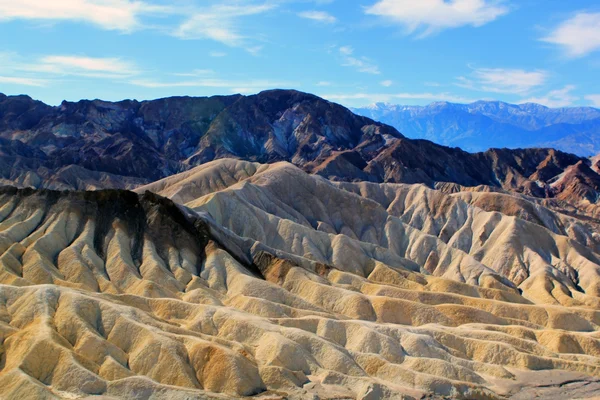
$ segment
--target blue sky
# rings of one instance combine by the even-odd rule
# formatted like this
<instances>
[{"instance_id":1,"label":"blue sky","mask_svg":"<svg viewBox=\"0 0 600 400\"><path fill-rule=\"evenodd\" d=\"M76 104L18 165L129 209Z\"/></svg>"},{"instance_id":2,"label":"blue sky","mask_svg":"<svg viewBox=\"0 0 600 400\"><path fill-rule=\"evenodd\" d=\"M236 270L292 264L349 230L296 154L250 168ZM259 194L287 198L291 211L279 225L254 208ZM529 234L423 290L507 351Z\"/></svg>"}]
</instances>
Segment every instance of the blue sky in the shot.
<instances>
[{"instance_id":1,"label":"blue sky","mask_svg":"<svg viewBox=\"0 0 600 400\"><path fill-rule=\"evenodd\" d=\"M495 99L515 103L533 101L553 107L583 105L600 106L600 4L590 0L259 0L172 0L0 0L0 92L11 94L24 93L51 104L58 104L64 99L99 98L110 100L133 98L141 100L176 95L252 94L268 88L292 88L313 93L348 106L358 106L380 101L402 104L425 104L435 101L471 102L480 99Z\"/></svg>"}]
</instances>

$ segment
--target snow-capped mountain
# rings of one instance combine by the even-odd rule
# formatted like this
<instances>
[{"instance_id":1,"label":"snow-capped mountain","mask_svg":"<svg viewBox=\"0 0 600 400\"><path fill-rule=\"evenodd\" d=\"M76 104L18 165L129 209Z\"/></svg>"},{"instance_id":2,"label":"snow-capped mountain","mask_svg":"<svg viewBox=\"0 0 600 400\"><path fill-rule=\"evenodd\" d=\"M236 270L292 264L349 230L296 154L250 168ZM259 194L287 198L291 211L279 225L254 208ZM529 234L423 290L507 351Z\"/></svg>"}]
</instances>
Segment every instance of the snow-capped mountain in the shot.
<instances>
[{"instance_id":1,"label":"snow-capped mountain","mask_svg":"<svg viewBox=\"0 0 600 400\"><path fill-rule=\"evenodd\" d=\"M589 107L549 108L542 105L531 103L517 105L496 101L479 101L469 104L458 104L446 102L437 102L424 106L411 106L376 103L365 107L351 109L356 113L392 125L409 138L424 138L444 145L460 147L469 151L481 151L489 148L504 147L512 148L523 147L551 147L585 156L593 155L600 152L600 110Z\"/></svg>"}]
</instances>

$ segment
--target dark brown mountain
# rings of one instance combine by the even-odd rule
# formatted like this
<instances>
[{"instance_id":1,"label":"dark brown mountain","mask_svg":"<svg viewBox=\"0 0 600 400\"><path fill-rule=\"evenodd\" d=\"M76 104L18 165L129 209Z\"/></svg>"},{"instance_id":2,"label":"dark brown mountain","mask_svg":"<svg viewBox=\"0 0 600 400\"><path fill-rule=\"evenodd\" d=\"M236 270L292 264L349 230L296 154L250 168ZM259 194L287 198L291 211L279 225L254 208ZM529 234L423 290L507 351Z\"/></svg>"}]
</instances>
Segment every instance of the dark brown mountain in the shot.
<instances>
[{"instance_id":1,"label":"dark brown mountain","mask_svg":"<svg viewBox=\"0 0 600 400\"><path fill-rule=\"evenodd\" d=\"M0 133L1 175L5 180L30 184L47 179L62 167L76 165L91 171L151 181L164 177L216 158L233 157L265 162L293 160L299 164L335 150L350 149L376 135L386 134L398 138L403 137L395 129L355 115L343 107L310 95L294 91L268 91L255 96L244 97L239 95L204 98L177 97L144 102L124 101L113 103L98 100L73 103L64 102L58 107L47 106L26 96L0 97ZM34 174L43 179L25 179L28 174Z\"/></svg>"},{"instance_id":2,"label":"dark brown mountain","mask_svg":"<svg viewBox=\"0 0 600 400\"><path fill-rule=\"evenodd\" d=\"M344 107L309 94L291 90L270 90L251 96L177 97L141 102L130 100L113 103L99 100L62 103L59 107L51 107L25 96L0 96L0 177L5 184L64 189L130 188L183 171L215 159L234 158L265 163L289 161L307 171L340 181L366 180L375 182L420 183L432 186L437 182L451 182L464 186L488 185L539 197L561 196L549 183L569 167L577 164L588 165L589 160L551 149L494 149L479 153L471 153L421 140L407 139L394 128L354 114Z\"/></svg>"}]
</instances>

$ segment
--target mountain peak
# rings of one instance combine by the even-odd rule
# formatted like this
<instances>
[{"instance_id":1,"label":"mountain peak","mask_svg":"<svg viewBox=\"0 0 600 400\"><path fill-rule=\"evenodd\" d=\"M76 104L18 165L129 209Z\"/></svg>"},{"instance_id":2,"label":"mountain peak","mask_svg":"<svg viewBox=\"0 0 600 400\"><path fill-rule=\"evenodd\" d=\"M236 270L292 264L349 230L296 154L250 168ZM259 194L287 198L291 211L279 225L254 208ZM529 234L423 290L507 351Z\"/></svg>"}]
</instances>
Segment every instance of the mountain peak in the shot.
<instances>
[{"instance_id":1,"label":"mountain peak","mask_svg":"<svg viewBox=\"0 0 600 400\"><path fill-rule=\"evenodd\" d=\"M384 109L392 107L394 107L395 106L391 103L387 102L375 102L365 106L365 108L370 109L376 110L377 109Z\"/></svg>"},{"instance_id":2,"label":"mountain peak","mask_svg":"<svg viewBox=\"0 0 600 400\"><path fill-rule=\"evenodd\" d=\"M527 111L532 112L546 111L550 109L549 107L536 103L529 102L525 103L521 103L517 105L522 109Z\"/></svg>"}]
</instances>

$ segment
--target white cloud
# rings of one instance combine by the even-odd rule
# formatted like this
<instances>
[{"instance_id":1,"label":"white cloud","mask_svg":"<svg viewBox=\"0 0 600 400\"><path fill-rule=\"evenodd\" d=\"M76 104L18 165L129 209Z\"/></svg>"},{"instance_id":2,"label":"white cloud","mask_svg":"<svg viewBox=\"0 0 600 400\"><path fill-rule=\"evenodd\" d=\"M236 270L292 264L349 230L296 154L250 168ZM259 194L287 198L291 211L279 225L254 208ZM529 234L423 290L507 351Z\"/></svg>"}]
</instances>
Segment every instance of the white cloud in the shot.
<instances>
[{"instance_id":1,"label":"white cloud","mask_svg":"<svg viewBox=\"0 0 600 400\"><path fill-rule=\"evenodd\" d=\"M566 107L570 106L579 99L578 97L571 94L571 93L576 87L572 85L568 85L561 89L551 91L544 96L538 97L531 97L520 101L521 104L526 103L536 103L544 105L548 107L554 108L561 107Z\"/></svg>"},{"instance_id":2,"label":"white cloud","mask_svg":"<svg viewBox=\"0 0 600 400\"><path fill-rule=\"evenodd\" d=\"M520 69L486 68L477 68L473 70L472 77L468 78L464 77L457 77L458 82L457 86L473 90L497 93L526 94L533 89L542 85L546 82L548 76L547 72L540 70L528 71Z\"/></svg>"},{"instance_id":3,"label":"white cloud","mask_svg":"<svg viewBox=\"0 0 600 400\"><path fill-rule=\"evenodd\" d=\"M227 56L227 53L218 51L211 51L209 54L210 57L213 57L218 58Z\"/></svg>"},{"instance_id":4,"label":"white cloud","mask_svg":"<svg viewBox=\"0 0 600 400\"><path fill-rule=\"evenodd\" d=\"M590 101L593 106L596 107L600 108L600 94L591 94L593 95L589 95L585 96L585 99Z\"/></svg>"},{"instance_id":5,"label":"white cloud","mask_svg":"<svg viewBox=\"0 0 600 400\"><path fill-rule=\"evenodd\" d=\"M331 82L327 81L319 81L321 82L317 82L316 86L322 87L331 86Z\"/></svg>"},{"instance_id":6,"label":"white cloud","mask_svg":"<svg viewBox=\"0 0 600 400\"><path fill-rule=\"evenodd\" d=\"M330 24L337 22L337 19L333 16L325 12L321 11L306 11L298 14L299 17L312 20L319 22Z\"/></svg>"},{"instance_id":7,"label":"white cloud","mask_svg":"<svg viewBox=\"0 0 600 400\"><path fill-rule=\"evenodd\" d=\"M38 62L31 65L22 66L21 69L34 72L38 72L62 75L70 75L105 78L121 78L131 76L139 73L136 67L133 63L117 58L98 58L82 56L66 55L49 55L41 58Z\"/></svg>"},{"instance_id":8,"label":"white cloud","mask_svg":"<svg viewBox=\"0 0 600 400\"><path fill-rule=\"evenodd\" d=\"M365 9L366 14L378 16L403 25L409 34L420 31L419 36L424 37L448 28L455 28L468 25L479 27L509 12L508 8L502 5L502 1L487 0L380 0Z\"/></svg>"},{"instance_id":9,"label":"white cloud","mask_svg":"<svg viewBox=\"0 0 600 400\"><path fill-rule=\"evenodd\" d=\"M563 22L548 36L540 40L555 44L563 47L569 57L579 57L584 56L596 50L600 49L600 13L578 13L573 17Z\"/></svg>"},{"instance_id":10,"label":"white cloud","mask_svg":"<svg viewBox=\"0 0 600 400\"><path fill-rule=\"evenodd\" d=\"M342 66L351 67L355 68L358 71L363 73L374 74L376 75L381 73L378 66L373 63L372 61L365 57L358 58L354 56L354 49L349 46L343 46L338 49L343 61L342 62Z\"/></svg>"},{"instance_id":11,"label":"white cloud","mask_svg":"<svg viewBox=\"0 0 600 400\"><path fill-rule=\"evenodd\" d=\"M26 77L2 76L0 76L0 83L7 84L12 84L26 86L42 87L47 85L48 81L43 79L30 78Z\"/></svg>"},{"instance_id":12,"label":"white cloud","mask_svg":"<svg viewBox=\"0 0 600 400\"><path fill-rule=\"evenodd\" d=\"M264 13L276 8L274 4L267 3L261 4L243 4L234 3L230 4L220 4L198 11L178 27L174 34L178 37L184 39L210 39L224 44L231 47L246 47L249 52L256 54L258 46L249 46L248 42L250 38L244 35L239 32L240 18Z\"/></svg>"},{"instance_id":13,"label":"white cloud","mask_svg":"<svg viewBox=\"0 0 600 400\"><path fill-rule=\"evenodd\" d=\"M391 87L393 85L393 81L391 80L385 80L380 82L380 85L386 87Z\"/></svg>"},{"instance_id":14,"label":"white cloud","mask_svg":"<svg viewBox=\"0 0 600 400\"><path fill-rule=\"evenodd\" d=\"M362 93L340 94L324 94L320 96L330 100L344 102L362 100L369 103L382 102L390 102L400 100L413 100L436 101L444 101L460 103L470 103L476 100L447 93L426 93Z\"/></svg>"},{"instance_id":15,"label":"white cloud","mask_svg":"<svg viewBox=\"0 0 600 400\"><path fill-rule=\"evenodd\" d=\"M150 4L140 1L118 0L0 0L0 20L24 19L29 20L52 20L56 21L69 20L91 23L108 30L131 31L141 26L139 15L168 12L169 8Z\"/></svg>"}]
</instances>

